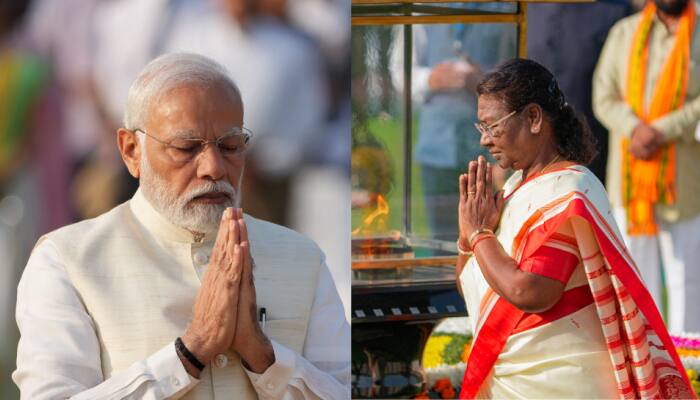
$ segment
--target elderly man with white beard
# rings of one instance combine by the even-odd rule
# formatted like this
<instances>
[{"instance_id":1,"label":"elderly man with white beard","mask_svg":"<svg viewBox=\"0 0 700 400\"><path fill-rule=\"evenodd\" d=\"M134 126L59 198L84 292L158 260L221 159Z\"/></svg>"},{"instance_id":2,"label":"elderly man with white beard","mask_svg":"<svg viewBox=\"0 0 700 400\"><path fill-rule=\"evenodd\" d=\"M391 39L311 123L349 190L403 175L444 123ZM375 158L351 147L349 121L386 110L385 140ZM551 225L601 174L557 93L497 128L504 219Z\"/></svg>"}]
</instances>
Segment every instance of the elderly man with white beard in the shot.
<instances>
[{"instance_id":1,"label":"elderly man with white beard","mask_svg":"<svg viewBox=\"0 0 700 400\"><path fill-rule=\"evenodd\" d=\"M303 398L341 399L350 397L350 332L343 308L320 249L313 242L285 228L244 215L238 207L245 155L251 133L244 128L242 95L221 66L199 55L171 54L157 58L146 66L130 89L123 127L117 133L119 151L131 174L139 179L139 189L131 200L94 219L83 221L47 234L38 241L19 284L16 315L21 334L14 379L25 399L74 398L78 399L167 398L207 399L272 398L292 399Z\"/></svg>"}]
</instances>

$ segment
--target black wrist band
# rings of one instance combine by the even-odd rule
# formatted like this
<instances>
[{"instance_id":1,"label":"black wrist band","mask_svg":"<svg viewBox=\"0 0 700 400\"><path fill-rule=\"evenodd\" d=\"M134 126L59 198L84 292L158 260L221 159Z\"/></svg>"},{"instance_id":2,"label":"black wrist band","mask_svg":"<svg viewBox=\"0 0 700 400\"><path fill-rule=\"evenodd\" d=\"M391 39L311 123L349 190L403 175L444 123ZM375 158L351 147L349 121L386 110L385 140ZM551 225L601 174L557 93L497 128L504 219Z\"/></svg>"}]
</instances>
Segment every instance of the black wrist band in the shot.
<instances>
[{"instance_id":1,"label":"black wrist band","mask_svg":"<svg viewBox=\"0 0 700 400\"><path fill-rule=\"evenodd\" d=\"M185 345L180 337L178 337L175 342L175 346L177 351L181 354L196 368L201 372L206 366L198 360L195 355L190 352Z\"/></svg>"}]
</instances>

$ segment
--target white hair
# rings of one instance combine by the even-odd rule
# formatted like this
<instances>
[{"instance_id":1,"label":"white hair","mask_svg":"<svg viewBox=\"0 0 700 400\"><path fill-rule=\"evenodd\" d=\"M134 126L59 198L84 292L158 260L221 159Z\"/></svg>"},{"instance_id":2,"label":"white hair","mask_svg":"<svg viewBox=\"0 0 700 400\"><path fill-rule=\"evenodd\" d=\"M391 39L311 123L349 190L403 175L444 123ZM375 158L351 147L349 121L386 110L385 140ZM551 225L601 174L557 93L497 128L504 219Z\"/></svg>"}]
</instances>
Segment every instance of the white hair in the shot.
<instances>
[{"instance_id":1,"label":"white hair","mask_svg":"<svg viewBox=\"0 0 700 400\"><path fill-rule=\"evenodd\" d=\"M129 89L123 123L125 128L130 130L143 129L146 121L146 115L154 101L158 102L159 98L174 89L185 85L194 84L204 86L208 86L216 84L222 84L230 89L240 100L241 96L240 91L223 66L208 58L197 54L187 53L172 53L162 55L153 60L146 65Z\"/></svg>"}]
</instances>

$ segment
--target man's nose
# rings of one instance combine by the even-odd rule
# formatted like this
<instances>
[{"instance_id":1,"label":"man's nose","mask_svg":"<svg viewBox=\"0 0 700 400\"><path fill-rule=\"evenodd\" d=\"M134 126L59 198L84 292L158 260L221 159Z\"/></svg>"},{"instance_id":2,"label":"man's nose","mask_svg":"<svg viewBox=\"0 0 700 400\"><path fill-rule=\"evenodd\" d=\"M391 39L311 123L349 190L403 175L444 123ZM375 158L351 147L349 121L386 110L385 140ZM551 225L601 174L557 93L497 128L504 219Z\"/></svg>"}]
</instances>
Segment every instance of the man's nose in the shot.
<instances>
[{"instance_id":1,"label":"man's nose","mask_svg":"<svg viewBox=\"0 0 700 400\"><path fill-rule=\"evenodd\" d=\"M199 178L204 179L214 180L214 181L222 179L226 173L225 162L224 158L217 146L211 143L203 148L198 156L195 160L197 164L197 174Z\"/></svg>"}]
</instances>

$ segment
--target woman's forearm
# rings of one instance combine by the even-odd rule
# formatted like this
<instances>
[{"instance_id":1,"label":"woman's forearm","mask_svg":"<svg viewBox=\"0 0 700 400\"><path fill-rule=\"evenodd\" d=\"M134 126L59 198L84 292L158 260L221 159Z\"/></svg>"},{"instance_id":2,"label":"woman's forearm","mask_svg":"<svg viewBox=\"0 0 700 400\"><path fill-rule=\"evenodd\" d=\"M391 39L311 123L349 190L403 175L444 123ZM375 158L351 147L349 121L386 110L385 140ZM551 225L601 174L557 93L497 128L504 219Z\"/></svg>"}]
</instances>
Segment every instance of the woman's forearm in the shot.
<instances>
[{"instance_id":1,"label":"woman's forearm","mask_svg":"<svg viewBox=\"0 0 700 400\"><path fill-rule=\"evenodd\" d=\"M552 307L559 299L563 290L563 285L555 281L521 270L515 260L509 256L495 237L480 240L474 252L483 275L492 289L500 296L520 310L531 313L542 312Z\"/></svg>"},{"instance_id":2,"label":"woman's forearm","mask_svg":"<svg viewBox=\"0 0 700 400\"><path fill-rule=\"evenodd\" d=\"M478 251L475 251L475 255L483 275L491 288L500 296L512 303L515 297L511 295L513 285L517 279L517 263L509 256L505 252L496 237L485 239L478 243Z\"/></svg>"}]
</instances>

